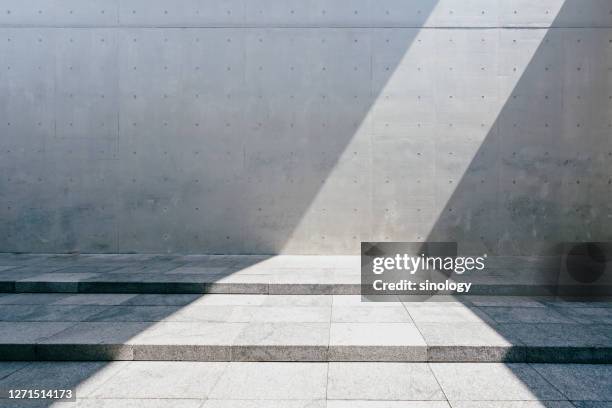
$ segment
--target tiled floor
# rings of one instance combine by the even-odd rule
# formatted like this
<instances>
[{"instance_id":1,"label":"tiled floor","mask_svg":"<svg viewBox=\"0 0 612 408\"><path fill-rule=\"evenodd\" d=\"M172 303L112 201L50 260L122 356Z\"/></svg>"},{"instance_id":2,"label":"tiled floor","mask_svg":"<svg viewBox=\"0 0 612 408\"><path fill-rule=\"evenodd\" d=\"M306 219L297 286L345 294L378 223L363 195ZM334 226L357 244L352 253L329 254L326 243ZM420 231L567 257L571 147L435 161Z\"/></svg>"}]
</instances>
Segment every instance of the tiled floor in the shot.
<instances>
[{"instance_id":1,"label":"tiled floor","mask_svg":"<svg viewBox=\"0 0 612 408\"><path fill-rule=\"evenodd\" d=\"M0 362L0 389L25 388L71 388L76 390L77 403L18 403L5 399L0 401L0 406L123 407L167 407L242 408L257 407L402 408L475 407L484 408L589 407L593 408L610 407L612 399L612 365L571 365L474 363L293 363L157 362L115 362L111 363L75 362L38 362L24 363Z\"/></svg>"},{"instance_id":2,"label":"tiled floor","mask_svg":"<svg viewBox=\"0 0 612 408\"><path fill-rule=\"evenodd\" d=\"M363 302L360 296L347 294L359 289L359 259L355 257L270 257L117 255L62 256L0 255L0 290L42 293L0 293L0 359L59 360L54 362L0 362L0 393L12 388L76 388L78 403L0 400L0 407L56 407L303 408L612 408L612 365L530 364L536 362L612 362L612 302L569 302L543 297L471 296L458 299L430 299L426 302ZM212 289L220 294L177 293ZM501 260L517 267L516 260ZM69 293L98 291L110 293Z\"/></svg>"},{"instance_id":3,"label":"tiled floor","mask_svg":"<svg viewBox=\"0 0 612 408\"><path fill-rule=\"evenodd\" d=\"M359 293L360 266L359 258L352 256L279 256L275 257L257 256L219 256L87 255L76 256L62 255L20 255L0 254L0 286L4 291L27 292L94 292L177 293L270 293L285 294L330 293Z\"/></svg>"},{"instance_id":4,"label":"tiled floor","mask_svg":"<svg viewBox=\"0 0 612 408\"><path fill-rule=\"evenodd\" d=\"M130 293L244 293L267 294L360 294L360 256L321 256L189 255L185 256L173 255L32 255L0 254L0 290L19 292L52 292L56 291L90 293L119 292ZM486 269L473 274L455 275L453 279L470 281L473 285L470 292L491 293L502 289L505 294L524 294L526 289L547 292L541 274L533 271L558 268L559 262L552 257L488 257ZM555 285L556 281L549 282L554 274L546 273L545 283ZM497 318L502 319L507 318L506 313L501 309Z\"/></svg>"},{"instance_id":5,"label":"tiled floor","mask_svg":"<svg viewBox=\"0 0 612 408\"><path fill-rule=\"evenodd\" d=\"M490 305L492 300L480 297L462 298L462 302L362 302L358 295L244 295L218 294L197 295L111 294L36 294L0 294L0 354L4 359L11 358L11 345L32 346L30 359L64 358L77 359L81 349L71 347L77 345L89 347L89 359L185 359L233 361L447 361L578 362L609 362L612 358L612 326L606 322L612 318L612 304L603 302L570 304L545 298L505 298L506 306Z\"/></svg>"}]
</instances>

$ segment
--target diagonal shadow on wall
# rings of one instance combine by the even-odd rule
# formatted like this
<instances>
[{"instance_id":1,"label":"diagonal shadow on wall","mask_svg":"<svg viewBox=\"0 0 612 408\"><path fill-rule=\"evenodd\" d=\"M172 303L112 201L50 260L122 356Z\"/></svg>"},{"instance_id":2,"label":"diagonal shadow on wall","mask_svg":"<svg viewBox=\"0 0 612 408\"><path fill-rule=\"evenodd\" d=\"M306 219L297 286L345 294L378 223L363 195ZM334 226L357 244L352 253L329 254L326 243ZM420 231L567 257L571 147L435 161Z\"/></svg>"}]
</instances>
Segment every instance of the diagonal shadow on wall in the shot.
<instances>
[{"instance_id":1,"label":"diagonal shadow on wall","mask_svg":"<svg viewBox=\"0 0 612 408\"><path fill-rule=\"evenodd\" d=\"M11 68L3 83L2 115L7 118L2 165L8 177L0 180L3 197L2 250L22 252L174 252L217 253L340 252L355 248L369 230L353 231L358 220L370 220L370 122L367 114L437 2L428 0L415 7L401 6L396 12L410 20L408 29L386 30L384 9L367 2L364 10L343 5L317 11L281 2L259 21L257 3L247 2L228 16L242 13L244 21L235 22L224 14L220 21L199 26L186 16L173 21L173 14L188 11L180 9L165 14L162 5L153 5L145 13L120 6L116 24L58 28L58 20L27 20L30 12L26 5L11 5L3 52ZM346 197L357 197L361 203L346 203ZM341 158L350 147L352 156ZM37 72L44 66L54 69Z\"/></svg>"},{"instance_id":2,"label":"diagonal shadow on wall","mask_svg":"<svg viewBox=\"0 0 612 408\"><path fill-rule=\"evenodd\" d=\"M488 10L466 10L466 16L450 17L453 10L432 0L396 9L370 5L363 20L364 10L337 9L338 21L308 14L311 10L292 10L309 16L306 24L291 20L286 26L273 19L260 26L246 24L255 10L245 9L245 27L186 28L171 21L153 29L124 9L123 27L57 30L50 28L7 29L6 58L15 68L6 76L3 109L8 116L3 165L10 178L2 179L4 250L46 252L335 253L355 253L361 240L455 240L510 253L520 253L553 236L569 239L607 239L608 158L606 154L609 102L604 85L607 81L605 28L580 28L591 24L578 1L564 2L560 10L546 10L540 26L581 26L574 29L532 29L512 20L512 11L496 6L514 29L498 28L499 22L486 23ZM44 34L52 44L23 58L21 50ZM39 79L34 71L41 63L57 68ZM48 134L40 130L53 114L54 132ZM27 99L28 93L39 94L34 104ZM574 61L583 60L583 67L570 67Z\"/></svg>"},{"instance_id":3,"label":"diagonal shadow on wall","mask_svg":"<svg viewBox=\"0 0 612 408\"><path fill-rule=\"evenodd\" d=\"M580 6L575 2L564 2L549 29L501 30L498 72L500 85L498 97L502 105L481 141L470 145L474 135L466 132L463 136L451 129L452 137L463 139L456 145L451 142L447 151L440 149L436 158L438 167L456 175L445 180L437 180L439 213L427 236L427 240L457 241L467 249L504 255L556 255L555 245L562 242L610 241L610 179L612 172L610 128L610 46L612 39L609 26L588 28L568 26ZM453 155L454 145L474 156L469 160Z\"/></svg>"},{"instance_id":4,"label":"diagonal shadow on wall","mask_svg":"<svg viewBox=\"0 0 612 408\"><path fill-rule=\"evenodd\" d=\"M369 234L371 213L371 143L372 119L369 114L437 2L427 0L416 10L411 8L411 28L385 29L383 23L352 23L350 18L365 11L346 9L347 21L328 21L319 15L314 24L265 25L260 28L128 32L121 42L126 45L118 58L128 67L147 61L158 44L162 44L161 60L156 65L168 64L169 74L159 67L153 68L158 86L150 90L150 82L127 68L120 72L121 112L127 118L137 118L135 127L123 121L120 147L123 180L134 179L136 183L119 181L119 218L118 251L158 251L208 253L312 253L351 252ZM163 99L162 94L176 97L168 106L138 102L141 93L145 101ZM142 174L154 157L161 160L146 176ZM366 13L381 13L380 7L371 6ZM192 44L182 47L164 46L166 37L169 44ZM134 35L137 46L130 45L129 35Z\"/></svg>"}]
</instances>

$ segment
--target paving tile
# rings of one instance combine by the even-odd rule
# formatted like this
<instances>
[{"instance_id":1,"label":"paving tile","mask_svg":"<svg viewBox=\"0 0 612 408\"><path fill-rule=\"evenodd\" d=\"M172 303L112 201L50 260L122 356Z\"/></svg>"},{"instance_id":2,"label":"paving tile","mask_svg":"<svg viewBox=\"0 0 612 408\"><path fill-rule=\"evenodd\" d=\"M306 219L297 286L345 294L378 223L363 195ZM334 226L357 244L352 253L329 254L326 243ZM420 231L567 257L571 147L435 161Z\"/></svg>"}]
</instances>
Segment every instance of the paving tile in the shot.
<instances>
[{"instance_id":1,"label":"paving tile","mask_svg":"<svg viewBox=\"0 0 612 408\"><path fill-rule=\"evenodd\" d=\"M2 271L3 275L14 274L15 277L21 276L22 278L39 275L47 273L51 273L60 269L66 265L61 265L57 266L47 265L33 264L31 265L22 265L17 268L10 269L5 271Z\"/></svg>"},{"instance_id":2,"label":"paving tile","mask_svg":"<svg viewBox=\"0 0 612 408\"><path fill-rule=\"evenodd\" d=\"M130 282L135 283L146 283L159 282L163 283L176 282L186 279L186 276L180 275L174 276L161 273L107 273L103 274L98 274L83 281L83 283L112 282L117 282L126 283Z\"/></svg>"},{"instance_id":3,"label":"paving tile","mask_svg":"<svg viewBox=\"0 0 612 408\"><path fill-rule=\"evenodd\" d=\"M569 364L565 365L555 364L533 364L533 368L555 387L563 393L569 400L575 400L612 401L612 365L589 365Z\"/></svg>"},{"instance_id":4,"label":"paving tile","mask_svg":"<svg viewBox=\"0 0 612 408\"><path fill-rule=\"evenodd\" d=\"M558 300L554 301L546 302L549 306L559 308L563 308L567 307L572 308L584 307L591 308L612 308L612 301L608 300L609 301L601 301L591 300L587 299L582 301L561 301Z\"/></svg>"},{"instance_id":5,"label":"paving tile","mask_svg":"<svg viewBox=\"0 0 612 408\"><path fill-rule=\"evenodd\" d=\"M229 274L229 270L225 267L201 266L180 266L170 270L165 273L172 274L195 274L214 275L218 275Z\"/></svg>"},{"instance_id":6,"label":"paving tile","mask_svg":"<svg viewBox=\"0 0 612 408\"><path fill-rule=\"evenodd\" d=\"M244 275L270 275L276 273L282 272L282 270L274 269L270 268L265 265L261 263L254 264L248 265L239 263L232 265L227 268L234 273L238 273Z\"/></svg>"},{"instance_id":7,"label":"paving tile","mask_svg":"<svg viewBox=\"0 0 612 408\"><path fill-rule=\"evenodd\" d=\"M21 279L15 282L15 290L18 292L77 292L79 287L79 282L94 278L99 275L94 273L63 273L56 272L37 275Z\"/></svg>"},{"instance_id":8,"label":"paving tile","mask_svg":"<svg viewBox=\"0 0 612 408\"><path fill-rule=\"evenodd\" d=\"M327 398L331 400L436 400L445 401L446 399L431 371L425 363L360 363L352 362L350 363L329 363Z\"/></svg>"},{"instance_id":9,"label":"paving tile","mask_svg":"<svg viewBox=\"0 0 612 408\"><path fill-rule=\"evenodd\" d=\"M172 399L80 399L78 400L75 408L200 408L204 402L204 400L194 399L180 399L174 398ZM74 404L70 405L67 403L66 407L74 406Z\"/></svg>"},{"instance_id":10,"label":"paving tile","mask_svg":"<svg viewBox=\"0 0 612 408\"><path fill-rule=\"evenodd\" d=\"M448 304L457 306L462 305L471 305L469 299L472 295L462 295L440 294L433 294L431 295L398 295L399 300L407 303L417 303L427 305L448 305Z\"/></svg>"},{"instance_id":11,"label":"paving tile","mask_svg":"<svg viewBox=\"0 0 612 408\"><path fill-rule=\"evenodd\" d=\"M458 297L453 298L445 295L435 295L430 297L426 296L410 295L400 296L401 301L406 307L411 309L418 308L461 308L469 310L477 310L477 308L468 301Z\"/></svg>"},{"instance_id":12,"label":"paving tile","mask_svg":"<svg viewBox=\"0 0 612 408\"><path fill-rule=\"evenodd\" d=\"M544 307L545 304L533 298L518 296L468 296L467 299L476 306L486 306L509 307Z\"/></svg>"},{"instance_id":13,"label":"paving tile","mask_svg":"<svg viewBox=\"0 0 612 408\"><path fill-rule=\"evenodd\" d=\"M100 274L96 277L85 280L78 283L78 290L82 293L166 293L170 294L175 293L205 293L210 290L212 280L209 276L203 275L188 275L176 274L176 275L143 273L127 274L119 274L109 273L107 274Z\"/></svg>"},{"instance_id":14,"label":"paving tile","mask_svg":"<svg viewBox=\"0 0 612 408\"><path fill-rule=\"evenodd\" d=\"M471 308L464 306L432 306L418 305L409 303L405 303L407 310L415 323L453 323L457 322L488 323L494 323L489 317L477 309Z\"/></svg>"},{"instance_id":15,"label":"paving tile","mask_svg":"<svg viewBox=\"0 0 612 408\"><path fill-rule=\"evenodd\" d=\"M540 307L483 307L479 309L483 311L496 322L501 323L575 323L575 321L558 312L552 308L548 307L538 308Z\"/></svg>"},{"instance_id":16,"label":"paving tile","mask_svg":"<svg viewBox=\"0 0 612 408\"><path fill-rule=\"evenodd\" d=\"M332 296L328 295L302 295L298 296L292 295L269 295L265 296L262 296L263 300L262 306L294 306L328 307L332 306Z\"/></svg>"},{"instance_id":17,"label":"paving tile","mask_svg":"<svg viewBox=\"0 0 612 408\"><path fill-rule=\"evenodd\" d=\"M519 340L528 346L551 347L608 347L612 346L612 326L600 325L564 324L500 324L497 326L501 334L511 341Z\"/></svg>"},{"instance_id":18,"label":"paving tile","mask_svg":"<svg viewBox=\"0 0 612 408\"><path fill-rule=\"evenodd\" d=\"M348 275L336 274L331 271L321 271L317 272L309 271L303 271L300 270L296 271L270 275L269 282L272 285L295 284L313 284L317 285L334 284L355 284L360 285L360 275Z\"/></svg>"},{"instance_id":19,"label":"paving tile","mask_svg":"<svg viewBox=\"0 0 612 408\"><path fill-rule=\"evenodd\" d=\"M331 361L379 361L426 361L427 355L426 343L414 324L410 323L332 323L330 332L329 356Z\"/></svg>"},{"instance_id":20,"label":"paving tile","mask_svg":"<svg viewBox=\"0 0 612 408\"><path fill-rule=\"evenodd\" d=\"M258 264L275 256L272 255L236 255L232 256L233 261L234 261L232 265L251 265Z\"/></svg>"},{"instance_id":21,"label":"paving tile","mask_svg":"<svg viewBox=\"0 0 612 408\"><path fill-rule=\"evenodd\" d=\"M271 399L275 400L286 399L317 400L325 398L327 375L327 363L231 363L210 394L210 399Z\"/></svg>"},{"instance_id":22,"label":"paving tile","mask_svg":"<svg viewBox=\"0 0 612 408\"><path fill-rule=\"evenodd\" d=\"M307 272L303 273L279 274L270 276L269 285L269 294L298 294L302 295L317 294L346 294L347 291L353 294L358 294L360 290L359 277L335 275L331 273L320 273Z\"/></svg>"},{"instance_id":23,"label":"paving tile","mask_svg":"<svg viewBox=\"0 0 612 408\"><path fill-rule=\"evenodd\" d=\"M106 321L129 322L152 322L161 321L180 310L180 306L113 306L98 314L92 316L87 320L94 321Z\"/></svg>"},{"instance_id":24,"label":"paving tile","mask_svg":"<svg viewBox=\"0 0 612 408\"><path fill-rule=\"evenodd\" d=\"M201 408L326 408L326 400L207 400Z\"/></svg>"},{"instance_id":25,"label":"paving tile","mask_svg":"<svg viewBox=\"0 0 612 408\"><path fill-rule=\"evenodd\" d=\"M430 366L446 395L450 401L466 400L471 401L528 400L561 400L566 399L545 380L532 368L526 364L478 363L464 363L460 364L444 363L431 363Z\"/></svg>"},{"instance_id":26,"label":"paving tile","mask_svg":"<svg viewBox=\"0 0 612 408\"><path fill-rule=\"evenodd\" d=\"M76 390L77 398L88 396L94 390L107 380L112 377L125 368L124 362L102 363L104 362L33 362L25 369L19 371L0 381L0 388L5 389L9 388L50 389L71 389Z\"/></svg>"},{"instance_id":27,"label":"paving tile","mask_svg":"<svg viewBox=\"0 0 612 408\"><path fill-rule=\"evenodd\" d=\"M331 295L335 293L339 290L342 290L338 286L331 283L321 284L323 283L270 283L268 286L268 293L272 295L310 295L314 294Z\"/></svg>"},{"instance_id":28,"label":"paving tile","mask_svg":"<svg viewBox=\"0 0 612 408\"><path fill-rule=\"evenodd\" d=\"M208 305L200 306L191 304L182 307L175 312L167 316L164 320L165 321L198 322L247 322L250 320L250 316L245 313L240 313L235 306L226 306Z\"/></svg>"},{"instance_id":29,"label":"paving tile","mask_svg":"<svg viewBox=\"0 0 612 408\"><path fill-rule=\"evenodd\" d=\"M6 321L55 321L74 322L83 321L92 316L105 310L110 306L76 305L5 305L0 307L0 319Z\"/></svg>"},{"instance_id":30,"label":"paving tile","mask_svg":"<svg viewBox=\"0 0 612 408\"><path fill-rule=\"evenodd\" d=\"M0 380L25 367L31 363L26 362L14 361L6 361L4 362L0 362Z\"/></svg>"},{"instance_id":31,"label":"paving tile","mask_svg":"<svg viewBox=\"0 0 612 408\"><path fill-rule=\"evenodd\" d=\"M36 359L41 360L80 361L95 361L130 360L134 359L133 347L127 343L129 339L146 329L147 323L120 323L95 322L91 323L80 323L41 341L36 346Z\"/></svg>"},{"instance_id":32,"label":"paving tile","mask_svg":"<svg viewBox=\"0 0 612 408\"><path fill-rule=\"evenodd\" d=\"M24 321L25 317L31 316L37 313L41 309L42 305L4 305L0 307L0 321L17 322Z\"/></svg>"},{"instance_id":33,"label":"paving tile","mask_svg":"<svg viewBox=\"0 0 612 408\"><path fill-rule=\"evenodd\" d=\"M174 263L158 262L156 263L140 264L125 266L118 269L113 270L112 273L118 273L116 274L127 273L125 274L134 273L149 273L154 274L165 273L169 272L183 265L180 263Z\"/></svg>"},{"instance_id":34,"label":"paving tile","mask_svg":"<svg viewBox=\"0 0 612 408\"><path fill-rule=\"evenodd\" d=\"M99 254L80 254L76 256L76 257L85 262L92 263L96 263L100 262L104 263L113 262L124 262L129 263L149 261L157 260L159 256L162 257L172 259L176 257L172 255L162 255L162 256L154 254L140 253L136 254L132 253L127 253L123 254L119 253L110 254L103 253Z\"/></svg>"},{"instance_id":35,"label":"paving tile","mask_svg":"<svg viewBox=\"0 0 612 408\"><path fill-rule=\"evenodd\" d=\"M116 270L125 266L125 264L121 263L117 264L107 262L100 264L76 265L68 266L52 272L57 273L65 275L68 274L94 274L108 272Z\"/></svg>"},{"instance_id":36,"label":"paving tile","mask_svg":"<svg viewBox=\"0 0 612 408\"><path fill-rule=\"evenodd\" d=\"M211 255L194 254L190 255L185 255L173 257L172 260L183 263L193 265L202 265L218 267L228 267L236 263L238 259L245 260L239 255Z\"/></svg>"},{"instance_id":37,"label":"paving tile","mask_svg":"<svg viewBox=\"0 0 612 408\"><path fill-rule=\"evenodd\" d=\"M121 344L126 342L150 328L150 323L136 322L81 322L38 342L42 344Z\"/></svg>"},{"instance_id":38,"label":"paving tile","mask_svg":"<svg viewBox=\"0 0 612 408\"><path fill-rule=\"evenodd\" d=\"M0 256L0 265L13 264L27 264L42 261L48 257L48 255L34 254L28 254L6 253L2 253Z\"/></svg>"},{"instance_id":39,"label":"paving tile","mask_svg":"<svg viewBox=\"0 0 612 408\"><path fill-rule=\"evenodd\" d=\"M4 271L0 271L0 281L8 283L13 283L23 279L39 275L42 273L39 271L34 271L22 270L22 268L17 269L12 269Z\"/></svg>"},{"instance_id":40,"label":"paving tile","mask_svg":"<svg viewBox=\"0 0 612 408\"><path fill-rule=\"evenodd\" d=\"M242 321L265 322L315 322L324 323L330 321L331 311L331 307L287 306L236 306L236 318Z\"/></svg>"},{"instance_id":41,"label":"paving tile","mask_svg":"<svg viewBox=\"0 0 612 408\"><path fill-rule=\"evenodd\" d=\"M186 257L183 255L164 254L160 255L153 255L152 259L151 257L150 259L151 261L168 262L181 262L181 258L182 258Z\"/></svg>"},{"instance_id":42,"label":"paving tile","mask_svg":"<svg viewBox=\"0 0 612 408\"><path fill-rule=\"evenodd\" d=\"M147 306L182 306L191 304L195 301L211 295L193 294L141 294L139 295L128 295L133 297L123 303L124 306L134 306L138 305Z\"/></svg>"},{"instance_id":43,"label":"paving tile","mask_svg":"<svg viewBox=\"0 0 612 408\"><path fill-rule=\"evenodd\" d=\"M133 294L77 294L75 295L68 295L54 302L55 305L119 305L136 296Z\"/></svg>"},{"instance_id":44,"label":"paving tile","mask_svg":"<svg viewBox=\"0 0 612 408\"><path fill-rule=\"evenodd\" d=\"M210 283L207 287L207 293L222 294L268 294L269 292L268 276L264 275L255 275L239 276L234 275L230 276L222 276L214 278L214 282Z\"/></svg>"},{"instance_id":45,"label":"paving tile","mask_svg":"<svg viewBox=\"0 0 612 408\"><path fill-rule=\"evenodd\" d=\"M329 323L250 323L235 340L232 347L232 361L328 361Z\"/></svg>"},{"instance_id":46,"label":"paving tile","mask_svg":"<svg viewBox=\"0 0 612 408\"><path fill-rule=\"evenodd\" d=\"M137 344L154 344L169 345L174 344L181 345L185 344L204 345L231 345L239 334L248 325L244 323L200 323L178 322L161 322L149 327L130 339L128 343Z\"/></svg>"},{"instance_id":47,"label":"paving tile","mask_svg":"<svg viewBox=\"0 0 612 408\"><path fill-rule=\"evenodd\" d=\"M49 254L44 256L37 262L33 265L40 266L44 266L46 267L57 266L61 267L87 265L88 261L86 256L78 254Z\"/></svg>"},{"instance_id":48,"label":"paving tile","mask_svg":"<svg viewBox=\"0 0 612 408\"><path fill-rule=\"evenodd\" d=\"M412 322L412 320L404 307L400 306L380 308L364 306L334 306L332 309L332 322L378 322L382 323L387 322Z\"/></svg>"},{"instance_id":49,"label":"paving tile","mask_svg":"<svg viewBox=\"0 0 612 408\"><path fill-rule=\"evenodd\" d=\"M270 278L268 275L246 275L232 274L230 275L210 275L211 282L220 283L226 283L249 284L261 284L262 288L267 286L269 282Z\"/></svg>"},{"instance_id":50,"label":"paving tile","mask_svg":"<svg viewBox=\"0 0 612 408\"><path fill-rule=\"evenodd\" d=\"M590 324L605 324L612 325L612 308L602 307L564 307L560 308L557 308L557 311L564 316L576 322Z\"/></svg>"},{"instance_id":51,"label":"paving tile","mask_svg":"<svg viewBox=\"0 0 612 408\"><path fill-rule=\"evenodd\" d=\"M188 360L211 361L229 361L231 357L231 345L239 334L244 330L247 324L237 323L191 323L164 322L153 325L132 338L126 342L134 346L134 360Z\"/></svg>"},{"instance_id":52,"label":"paving tile","mask_svg":"<svg viewBox=\"0 0 612 408\"><path fill-rule=\"evenodd\" d=\"M98 398L205 398L219 379L228 363L212 362L183 362L179 364L172 362L149 361L147 362L128 362L124 368L99 387L91 396Z\"/></svg>"},{"instance_id":53,"label":"paving tile","mask_svg":"<svg viewBox=\"0 0 612 408\"><path fill-rule=\"evenodd\" d=\"M447 401L387 401L365 400L327 400L327 408L451 408Z\"/></svg>"},{"instance_id":54,"label":"paving tile","mask_svg":"<svg viewBox=\"0 0 612 408\"><path fill-rule=\"evenodd\" d=\"M572 401L573 404L575 408L612 408L612 401Z\"/></svg>"},{"instance_id":55,"label":"paving tile","mask_svg":"<svg viewBox=\"0 0 612 408\"><path fill-rule=\"evenodd\" d=\"M380 307L396 307L402 304L397 296L373 296L363 297L358 294L350 295L333 295L333 306L357 306Z\"/></svg>"},{"instance_id":56,"label":"paving tile","mask_svg":"<svg viewBox=\"0 0 612 408\"><path fill-rule=\"evenodd\" d=\"M521 344L520 342L514 343L498 332L495 327L484 323L417 323L417 327L423 336L427 344L436 346L441 345L447 346L450 345L461 345L478 346L482 345L499 346L510 346L514 344Z\"/></svg>"},{"instance_id":57,"label":"paving tile","mask_svg":"<svg viewBox=\"0 0 612 408\"><path fill-rule=\"evenodd\" d=\"M428 346L428 361L492 361L496 362L508 361L525 362L525 352L522 343L516 339L513 343L492 326L482 323L417 323L418 328Z\"/></svg>"},{"instance_id":58,"label":"paving tile","mask_svg":"<svg viewBox=\"0 0 612 408\"><path fill-rule=\"evenodd\" d=\"M192 303L195 305L230 306L255 306L262 305L265 301L268 295L246 294L207 294L201 296Z\"/></svg>"},{"instance_id":59,"label":"paving tile","mask_svg":"<svg viewBox=\"0 0 612 408\"><path fill-rule=\"evenodd\" d=\"M573 404L568 401L451 401L450 404L452 408L575 408Z\"/></svg>"},{"instance_id":60,"label":"paving tile","mask_svg":"<svg viewBox=\"0 0 612 408\"><path fill-rule=\"evenodd\" d=\"M36 304L51 304L71 296L70 294L46 293L26 293L22 294L20 293L18 294L11 294L4 296L0 297L0 305L13 305Z\"/></svg>"},{"instance_id":61,"label":"paving tile","mask_svg":"<svg viewBox=\"0 0 612 408\"><path fill-rule=\"evenodd\" d=\"M0 344L33 344L53 335L75 324L72 322L0 322Z\"/></svg>"}]
</instances>

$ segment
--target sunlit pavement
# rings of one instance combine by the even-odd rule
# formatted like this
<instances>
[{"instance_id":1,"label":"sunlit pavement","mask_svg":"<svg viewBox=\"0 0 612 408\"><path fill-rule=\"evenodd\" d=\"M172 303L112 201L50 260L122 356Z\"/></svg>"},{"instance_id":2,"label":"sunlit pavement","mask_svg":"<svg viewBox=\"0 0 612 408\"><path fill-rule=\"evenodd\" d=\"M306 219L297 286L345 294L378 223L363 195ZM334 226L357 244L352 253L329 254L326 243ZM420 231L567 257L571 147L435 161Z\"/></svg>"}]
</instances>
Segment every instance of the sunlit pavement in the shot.
<instances>
[{"instance_id":1,"label":"sunlit pavement","mask_svg":"<svg viewBox=\"0 0 612 408\"><path fill-rule=\"evenodd\" d=\"M562 300L543 296L468 296L420 301L365 302L352 291L359 281L359 265L357 257L271 257L118 255L104 256L60 256L1 255L0 272L6 293L0 294L0 355L3 360L20 360L0 363L0 390L5 398L14 389L75 389L77 402L1 399L0 406L135 407L227 407L436 408L440 407L499 408L566 407L603 408L612 406L612 341L612 303ZM177 289L212 289L208 286L190 286L204 282L222 284L215 293L171 293ZM105 293L82 293L89 282L112 283ZM162 288L164 293L148 293Z\"/></svg>"},{"instance_id":2,"label":"sunlit pavement","mask_svg":"<svg viewBox=\"0 0 612 408\"><path fill-rule=\"evenodd\" d=\"M2 406L129 407L309 407L360 407L367 408L400 407L438 408L449 407L610 407L612 399L612 365L512 364L488 363L243 363L207 362L115 362L111 363L77 362L7 362L0 364L2 389L22 388L57 389L71 388L76 391L77 402L27 401L1 400Z\"/></svg>"}]
</instances>

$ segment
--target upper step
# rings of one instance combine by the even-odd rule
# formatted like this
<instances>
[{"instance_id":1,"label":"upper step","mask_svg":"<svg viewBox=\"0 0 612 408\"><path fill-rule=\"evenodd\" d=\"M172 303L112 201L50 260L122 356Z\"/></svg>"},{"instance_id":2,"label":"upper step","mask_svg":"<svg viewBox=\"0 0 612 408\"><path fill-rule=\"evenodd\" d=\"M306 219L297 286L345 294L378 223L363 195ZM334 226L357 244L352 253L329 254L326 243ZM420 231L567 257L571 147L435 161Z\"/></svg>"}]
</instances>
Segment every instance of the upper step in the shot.
<instances>
[{"instance_id":1,"label":"upper step","mask_svg":"<svg viewBox=\"0 0 612 408\"><path fill-rule=\"evenodd\" d=\"M62 292L85 293L187 293L252 294L302 294L319 295L360 294L360 256L287 256L208 255L25 255L0 254L0 292ZM513 257L499 257L488 262L487 269L470 278L472 286L469 294L534 295L551 295L551 288L538 282L539 274L535 272L548 265L539 258Z\"/></svg>"}]
</instances>

